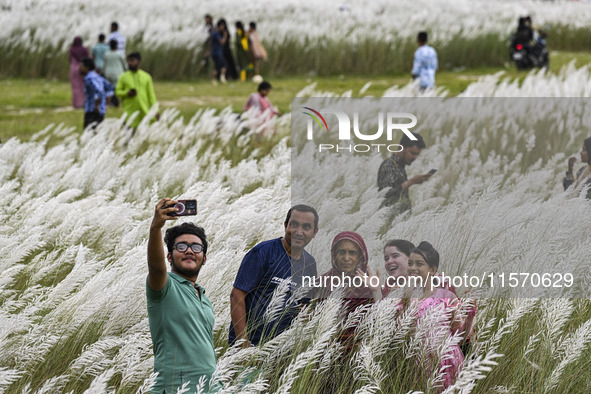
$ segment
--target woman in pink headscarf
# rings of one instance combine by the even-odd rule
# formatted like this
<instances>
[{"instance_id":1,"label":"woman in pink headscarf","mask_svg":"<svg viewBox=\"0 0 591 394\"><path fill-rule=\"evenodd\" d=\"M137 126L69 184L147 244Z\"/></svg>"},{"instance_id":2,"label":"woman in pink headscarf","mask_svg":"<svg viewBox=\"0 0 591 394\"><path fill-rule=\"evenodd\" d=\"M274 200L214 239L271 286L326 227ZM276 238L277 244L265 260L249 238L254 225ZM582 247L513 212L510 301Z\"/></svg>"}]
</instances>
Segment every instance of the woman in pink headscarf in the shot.
<instances>
[{"instance_id":1,"label":"woman in pink headscarf","mask_svg":"<svg viewBox=\"0 0 591 394\"><path fill-rule=\"evenodd\" d=\"M75 108L80 108L84 107L84 102L85 98L84 93L84 80L79 70L79 66L82 61L82 59L90 57L89 54L88 49L82 46L82 39L80 36L76 36L69 50L70 79L72 90L72 106Z\"/></svg>"},{"instance_id":2,"label":"woman in pink headscarf","mask_svg":"<svg viewBox=\"0 0 591 394\"><path fill-rule=\"evenodd\" d=\"M360 234L349 231L339 233L334 239L331 248L331 260L332 268L322 276L326 283L332 283L328 278L333 277L343 278L346 277L354 278L367 276L367 279L362 286L349 286L345 288L346 313L345 318L356 309L361 306L370 304L382 298L380 286L373 288L369 285L372 274L368 264L368 252L364 241ZM339 336L340 342L347 347L349 352L354 348L355 343L354 339L356 327L349 327L342 331ZM327 288L324 294L326 296L331 292Z\"/></svg>"}]
</instances>

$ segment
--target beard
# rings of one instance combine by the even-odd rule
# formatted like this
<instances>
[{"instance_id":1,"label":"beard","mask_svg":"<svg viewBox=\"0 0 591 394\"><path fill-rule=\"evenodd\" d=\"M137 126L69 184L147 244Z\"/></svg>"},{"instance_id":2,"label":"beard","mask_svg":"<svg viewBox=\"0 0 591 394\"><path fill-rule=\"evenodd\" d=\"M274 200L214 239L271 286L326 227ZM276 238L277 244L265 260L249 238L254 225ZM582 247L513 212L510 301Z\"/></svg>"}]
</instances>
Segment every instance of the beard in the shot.
<instances>
[{"instance_id":1,"label":"beard","mask_svg":"<svg viewBox=\"0 0 591 394\"><path fill-rule=\"evenodd\" d=\"M199 272L201 267L193 269L188 269L180 266L176 264L173 259L171 264L172 266L172 272L174 272L185 276L190 277L198 275Z\"/></svg>"},{"instance_id":2,"label":"beard","mask_svg":"<svg viewBox=\"0 0 591 394\"><path fill-rule=\"evenodd\" d=\"M128 66L129 70L133 71L137 71L139 67L140 66L132 66L134 67Z\"/></svg>"}]
</instances>

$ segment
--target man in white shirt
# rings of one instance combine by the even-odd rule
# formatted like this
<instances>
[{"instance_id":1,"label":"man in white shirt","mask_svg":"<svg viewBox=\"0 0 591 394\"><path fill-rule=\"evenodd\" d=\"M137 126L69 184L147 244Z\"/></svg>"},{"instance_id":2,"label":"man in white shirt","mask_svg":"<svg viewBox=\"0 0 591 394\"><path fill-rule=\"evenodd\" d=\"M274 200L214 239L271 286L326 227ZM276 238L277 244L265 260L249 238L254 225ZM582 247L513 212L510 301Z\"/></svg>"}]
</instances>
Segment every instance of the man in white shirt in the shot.
<instances>
[{"instance_id":1,"label":"man in white shirt","mask_svg":"<svg viewBox=\"0 0 591 394\"><path fill-rule=\"evenodd\" d=\"M124 36L118 31L118 23L116 22L112 22L111 25L111 32L108 37L107 42L113 40L117 41L118 47L117 46L118 51L122 54L125 59L126 55L126 40Z\"/></svg>"},{"instance_id":2,"label":"man in white shirt","mask_svg":"<svg viewBox=\"0 0 591 394\"><path fill-rule=\"evenodd\" d=\"M438 68L438 60L436 51L430 46L426 44L428 40L428 36L426 32L423 31L418 33L417 40L418 46L419 46L414 55L414 59L412 71L411 73L414 79L419 79L419 85L421 90L423 90L434 87L435 81L435 74Z\"/></svg>"}]
</instances>

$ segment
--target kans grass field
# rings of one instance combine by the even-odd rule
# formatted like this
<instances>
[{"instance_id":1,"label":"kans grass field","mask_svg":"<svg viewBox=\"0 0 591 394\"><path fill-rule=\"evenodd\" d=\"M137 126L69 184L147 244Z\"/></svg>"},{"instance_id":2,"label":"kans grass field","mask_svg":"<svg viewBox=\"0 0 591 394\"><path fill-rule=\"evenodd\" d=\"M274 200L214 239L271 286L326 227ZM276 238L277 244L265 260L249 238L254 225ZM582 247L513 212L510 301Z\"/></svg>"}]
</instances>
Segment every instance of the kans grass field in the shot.
<instances>
[{"instance_id":1,"label":"kans grass field","mask_svg":"<svg viewBox=\"0 0 591 394\"><path fill-rule=\"evenodd\" d=\"M242 257L255 243L282 235L284 215L292 203L291 176L292 160L306 164L311 198L321 216L320 231L309 247L323 273L329 268L329 244L335 234L346 229L360 232L369 246L371 268L384 274L381 251L388 239L430 240L442 255L441 269L456 275L466 271L523 271L535 265L574 273L581 289L589 288L591 204L583 198L567 198L561 184L568 157L579 152L583 139L591 135L585 99L591 95L590 40L591 5L584 2L486 1L343 2L328 0L320 4L308 1L238 3L230 0L196 5L188 0L130 2L22 1L1 0L0 140L0 312L0 393L148 392L154 377L152 349L145 302L146 242L154 204L164 196L199 199L199 214L194 220L205 228L211 241L207 261L198 278L213 303L218 364L216 378L225 392L440 392L442 371L425 368L426 353L442 356L459 338L448 334L429 336L439 316L418 321L409 313L396 318L394 297L378 303L366 313L357 334L362 344L346 363L335 335L343 326L338 298L300 316L288 331L261 347L238 351L227 346L230 289ZM433 97L543 97L555 100L526 99L525 112L514 118L504 115L504 100L493 101L478 127L446 113L425 120L427 148L408 171L410 176L438 167L435 178L412 190L413 213L390 222L374 183L378 165L385 155L372 157L373 168L357 168L357 182L315 182L312 171L325 159L307 149L292 154L290 101L294 97L414 97L418 95L408 76L416 30L429 29L442 63ZM522 295L479 299L475 341L450 392L591 392L591 300L564 296L529 298ZM162 117L158 123L143 122L128 146L121 110L111 110L95 134L81 132L82 112L71 109L65 50L74 34L81 34L88 45L117 18L130 43L146 54L145 68L154 74ZM236 82L214 88L200 69L201 18L206 12L229 19L256 20L271 57L262 72L275 85L270 97L285 115L274 122L260 139L248 119L235 117L254 84ZM532 14L535 24L550 26L551 69L518 74L507 60L508 36L519 15ZM344 185L350 188L343 198L332 198ZM195 381L185 391L200 391Z\"/></svg>"}]
</instances>

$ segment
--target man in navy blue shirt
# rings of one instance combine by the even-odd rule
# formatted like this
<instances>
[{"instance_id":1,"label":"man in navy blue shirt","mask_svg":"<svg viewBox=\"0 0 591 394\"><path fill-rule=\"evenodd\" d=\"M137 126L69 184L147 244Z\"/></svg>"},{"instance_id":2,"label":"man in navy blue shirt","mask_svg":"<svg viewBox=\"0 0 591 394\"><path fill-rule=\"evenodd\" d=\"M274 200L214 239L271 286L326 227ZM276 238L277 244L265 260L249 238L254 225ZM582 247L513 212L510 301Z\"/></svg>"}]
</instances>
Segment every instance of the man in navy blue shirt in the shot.
<instances>
[{"instance_id":1,"label":"man in navy blue shirt","mask_svg":"<svg viewBox=\"0 0 591 394\"><path fill-rule=\"evenodd\" d=\"M257 345L262 342L271 339L287 329L299 310L299 305L308 297L302 290L302 277L316 277L317 272L315 259L303 249L315 236L318 230L318 215L314 208L304 205L296 205L288 211L284 224L285 230L284 237L266 241L258 244L246 254L238 271L230 297L232 322L230 326L229 343L233 344L236 340L245 339L243 346ZM270 305L276 291L286 291L281 305ZM268 309L279 310L270 314Z\"/></svg>"}]
</instances>

